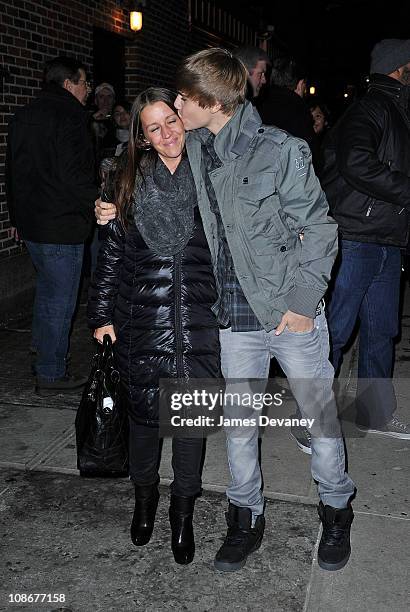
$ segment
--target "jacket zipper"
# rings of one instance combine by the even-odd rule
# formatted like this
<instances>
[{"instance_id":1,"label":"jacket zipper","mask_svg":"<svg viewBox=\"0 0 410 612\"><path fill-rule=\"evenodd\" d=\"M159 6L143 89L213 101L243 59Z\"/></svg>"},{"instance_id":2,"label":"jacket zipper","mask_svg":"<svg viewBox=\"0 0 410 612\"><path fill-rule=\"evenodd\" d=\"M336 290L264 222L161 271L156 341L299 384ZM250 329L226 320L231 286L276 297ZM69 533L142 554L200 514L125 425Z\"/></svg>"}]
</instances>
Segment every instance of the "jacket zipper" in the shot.
<instances>
[{"instance_id":1,"label":"jacket zipper","mask_svg":"<svg viewBox=\"0 0 410 612\"><path fill-rule=\"evenodd\" d=\"M373 206L374 202L372 202L368 207L367 211L366 212L366 217L369 217L371 213Z\"/></svg>"},{"instance_id":2,"label":"jacket zipper","mask_svg":"<svg viewBox=\"0 0 410 612\"><path fill-rule=\"evenodd\" d=\"M176 354L176 362L177 378L184 378L183 347L182 313L181 310L181 261L182 255L179 253L174 256L174 266L175 274L174 272L175 302L175 332Z\"/></svg>"}]
</instances>

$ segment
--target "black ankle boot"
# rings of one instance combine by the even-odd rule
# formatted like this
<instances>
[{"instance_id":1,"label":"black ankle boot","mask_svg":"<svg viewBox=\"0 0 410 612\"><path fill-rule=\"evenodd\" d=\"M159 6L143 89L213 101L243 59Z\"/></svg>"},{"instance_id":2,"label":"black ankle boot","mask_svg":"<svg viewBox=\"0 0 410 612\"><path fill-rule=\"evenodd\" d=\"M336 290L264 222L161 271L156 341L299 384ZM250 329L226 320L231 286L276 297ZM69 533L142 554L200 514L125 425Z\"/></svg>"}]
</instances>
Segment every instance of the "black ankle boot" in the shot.
<instances>
[{"instance_id":1,"label":"black ankle boot","mask_svg":"<svg viewBox=\"0 0 410 612\"><path fill-rule=\"evenodd\" d=\"M193 528L192 522L194 509L195 497L188 497L171 495L171 500L169 512L169 516L172 535L171 546L174 557L176 563L185 565L191 563L194 557L195 551L195 546Z\"/></svg>"},{"instance_id":2,"label":"black ankle boot","mask_svg":"<svg viewBox=\"0 0 410 612\"><path fill-rule=\"evenodd\" d=\"M341 509L331 507L320 502L318 508L318 513L323 526L323 531L318 550L318 563L321 568L330 571L339 570L345 566L349 558L351 550L350 545L350 530L354 515L350 504L347 508Z\"/></svg>"},{"instance_id":3,"label":"black ankle boot","mask_svg":"<svg viewBox=\"0 0 410 612\"><path fill-rule=\"evenodd\" d=\"M250 509L238 507L230 502L226 516L228 528L227 534L224 542L215 557L214 566L217 570L228 572L239 570L246 564L247 556L258 549L261 545L264 533L265 523L265 519L263 515L257 516L254 526L252 528L252 513Z\"/></svg>"},{"instance_id":4,"label":"black ankle boot","mask_svg":"<svg viewBox=\"0 0 410 612\"><path fill-rule=\"evenodd\" d=\"M150 540L154 525L155 517L159 499L158 484L156 483L150 485L139 485L135 484L135 507L131 527L131 538L134 545L139 546L146 545Z\"/></svg>"}]
</instances>

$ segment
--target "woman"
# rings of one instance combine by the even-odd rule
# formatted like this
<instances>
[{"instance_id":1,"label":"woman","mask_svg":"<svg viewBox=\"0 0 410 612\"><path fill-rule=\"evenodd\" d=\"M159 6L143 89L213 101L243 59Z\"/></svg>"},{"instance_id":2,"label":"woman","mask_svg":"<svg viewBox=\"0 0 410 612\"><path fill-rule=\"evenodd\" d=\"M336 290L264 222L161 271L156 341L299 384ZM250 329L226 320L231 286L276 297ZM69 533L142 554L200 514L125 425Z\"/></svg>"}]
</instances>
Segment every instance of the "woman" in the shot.
<instances>
[{"instance_id":1,"label":"woman","mask_svg":"<svg viewBox=\"0 0 410 612\"><path fill-rule=\"evenodd\" d=\"M210 255L196 203L196 192L188 161L184 154L185 131L173 105L175 95L163 88L149 88L137 97L132 108L128 153L115 174L114 193L106 194L108 201L116 201L119 216L110 224L107 237L101 248L89 303L89 320L95 331L94 336L101 343L104 334L109 334L114 342L117 365L120 371L130 427L130 477L135 487L135 508L131 528L132 542L138 546L147 544L151 537L159 497L158 484L159 433L158 428L158 390L160 378L200 378L219 377L219 346L217 322L210 308L216 298ZM195 548L192 524L194 501L201 488L200 470L203 439L174 438L172 463L174 472L169 513L172 535L172 549L176 563L185 564L192 562Z\"/></svg>"},{"instance_id":2,"label":"woman","mask_svg":"<svg viewBox=\"0 0 410 612\"><path fill-rule=\"evenodd\" d=\"M322 174L324 163L322 145L325 137L329 129L329 111L326 105L317 97L311 97L308 102L308 106L312 116L314 133L315 133L315 140L313 144L314 158L314 166L316 174L320 178Z\"/></svg>"},{"instance_id":3,"label":"woman","mask_svg":"<svg viewBox=\"0 0 410 612\"><path fill-rule=\"evenodd\" d=\"M112 120L115 131L114 137L108 147L104 151L103 157L116 157L122 154L127 148L129 137L129 132L131 117L130 113L131 109L131 104L124 100L115 103L112 112Z\"/></svg>"}]
</instances>

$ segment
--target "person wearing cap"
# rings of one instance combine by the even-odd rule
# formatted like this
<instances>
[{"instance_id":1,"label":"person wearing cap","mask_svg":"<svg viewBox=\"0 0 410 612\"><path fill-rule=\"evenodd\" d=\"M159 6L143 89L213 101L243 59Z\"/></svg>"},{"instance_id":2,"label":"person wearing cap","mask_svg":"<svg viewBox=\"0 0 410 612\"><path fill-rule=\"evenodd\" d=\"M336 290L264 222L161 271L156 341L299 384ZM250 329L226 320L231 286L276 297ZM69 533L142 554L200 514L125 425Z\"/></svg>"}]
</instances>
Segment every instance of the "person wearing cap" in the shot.
<instances>
[{"instance_id":1,"label":"person wearing cap","mask_svg":"<svg viewBox=\"0 0 410 612\"><path fill-rule=\"evenodd\" d=\"M97 111L93 115L93 119L98 120L105 119L110 116L115 100L115 91L112 85L106 82L104 82L96 87L95 92L95 103L97 107Z\"/></svg>"},{"instance_id":2,"label":"person wearing cap","mask_svg":"<svg viewBox=\"0 0 410 612\"><path fill-rule=\"evenodd\" d=\"M324 145L324 167L321 179L333 216L339 225L340 247L333 289L328 309L328 320L331 343L331 360L336 371L341 364L343 351L352 335L358 319L360 324L356 426L370 433L410 440L410 427L405 418L396 413L396 400L391 377L394 359L394 341L399 332L399 305L401 266L400 248L407 245L409 236L410 204L410 139L409 118L410 74L410 40L385 39L375 45L371 54L369 87L363 98L352 104L329 134Z\"/></svg>"}]
</instances>

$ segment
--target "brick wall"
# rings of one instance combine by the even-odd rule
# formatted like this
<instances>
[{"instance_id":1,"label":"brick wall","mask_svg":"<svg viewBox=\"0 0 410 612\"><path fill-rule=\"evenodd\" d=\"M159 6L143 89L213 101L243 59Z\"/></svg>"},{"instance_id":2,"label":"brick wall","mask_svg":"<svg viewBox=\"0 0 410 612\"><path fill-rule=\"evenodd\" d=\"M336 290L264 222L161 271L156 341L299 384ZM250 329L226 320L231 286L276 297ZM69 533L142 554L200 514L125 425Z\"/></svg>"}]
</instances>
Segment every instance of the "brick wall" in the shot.
<instances>
[{"instance_id":1,"label":"brick wall","mask_svg":"<svg viewBox=\"0 0 410 612\"><path fill-rule=\"evenodd\" d=\"M128 14L116 0L2 0L0 4L0 64L10 75L4 79L0 96L0 260L20 253L23 248L12 241L5 198L4 179L4 165L7 125L16 108L29 102L39 90L44 61L60 54L76 56L92 69L93 31L94 26L123 35L126 39L126 95L131 98L141 89L151 84L171 85L176 65L183 55L189 51L188 14L188 3L184 0L150 0L144 14L143 31L134 34L129 30Z\"/></svg>"}]
</instances>

